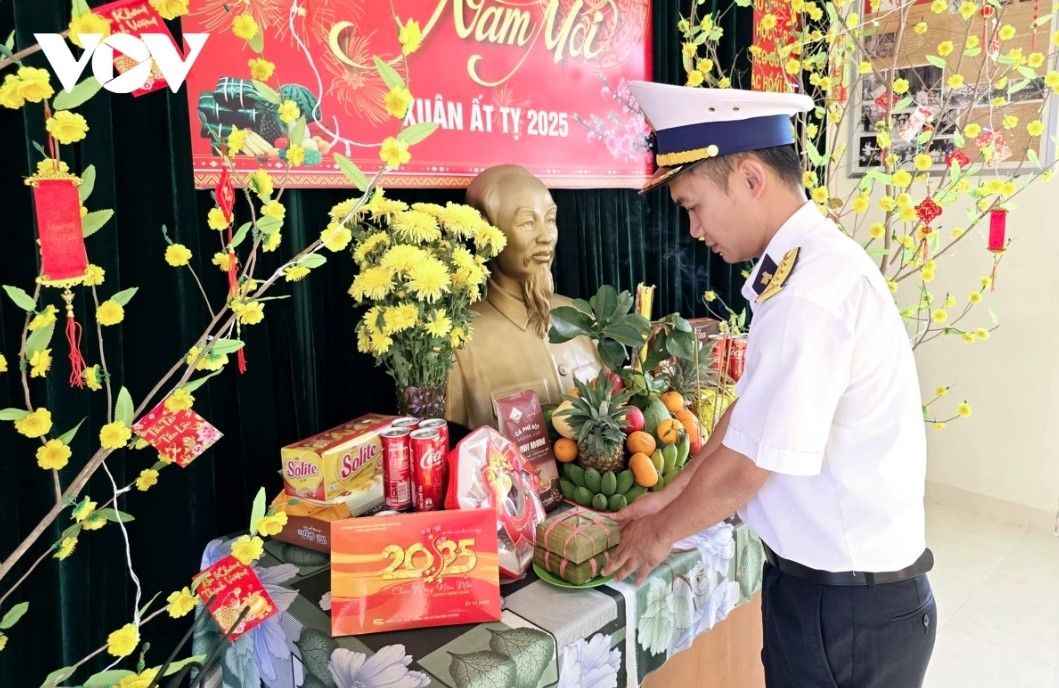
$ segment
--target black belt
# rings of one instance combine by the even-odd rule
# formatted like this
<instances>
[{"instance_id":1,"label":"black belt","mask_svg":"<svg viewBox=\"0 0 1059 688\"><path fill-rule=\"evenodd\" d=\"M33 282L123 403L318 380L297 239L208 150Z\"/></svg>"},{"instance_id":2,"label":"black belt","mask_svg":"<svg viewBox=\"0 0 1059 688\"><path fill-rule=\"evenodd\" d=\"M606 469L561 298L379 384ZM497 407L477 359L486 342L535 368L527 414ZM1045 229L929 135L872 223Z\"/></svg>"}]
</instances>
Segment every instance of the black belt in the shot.
<instances>
[{"instance_id":1,"label":"black belt","mask_svg":"<svg viewBox=\"0 0 1059 688\"><path fill-rule=\"evenodd\" d=\"M933 555L929 548L911 565L900 570L889 572L833 572L814 569L781 557L763 543L765 556L768 563L783 573L812 583L836 586L870 586L907 580L931 570L934 562Z\"/></svg>"}]
</instances>

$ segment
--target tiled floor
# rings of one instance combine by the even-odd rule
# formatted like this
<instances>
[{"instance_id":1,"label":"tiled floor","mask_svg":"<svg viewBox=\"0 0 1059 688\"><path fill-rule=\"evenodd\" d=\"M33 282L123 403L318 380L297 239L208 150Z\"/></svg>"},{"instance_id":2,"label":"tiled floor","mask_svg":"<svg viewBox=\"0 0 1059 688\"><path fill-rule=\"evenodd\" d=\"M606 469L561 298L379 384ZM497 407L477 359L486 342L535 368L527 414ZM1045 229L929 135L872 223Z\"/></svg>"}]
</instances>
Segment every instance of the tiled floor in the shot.
<instances>
[{"instance_id":1,"label":"tiled floor","mask_svg":"<svg viewBox=\"0 0 1059 688\"><path fill-rule=\"evenodd\" d=\"M926 680L926 688L1059 688L1059 538L944 506L927 503L927 542L935 553L936 565L930 576L938 604L940 622L937 642Z\"/></svg>"}]
</instances>

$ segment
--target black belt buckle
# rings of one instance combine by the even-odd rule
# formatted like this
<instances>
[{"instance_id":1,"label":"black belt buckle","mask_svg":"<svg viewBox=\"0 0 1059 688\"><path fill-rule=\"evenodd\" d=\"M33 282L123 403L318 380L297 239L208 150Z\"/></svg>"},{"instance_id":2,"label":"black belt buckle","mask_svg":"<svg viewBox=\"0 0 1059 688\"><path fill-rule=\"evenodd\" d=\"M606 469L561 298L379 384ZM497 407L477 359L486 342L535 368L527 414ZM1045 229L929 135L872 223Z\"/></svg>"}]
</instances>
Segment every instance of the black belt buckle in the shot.
<instances>
[{"instance_id":1,"label":"black belt buckle","mask_svg":"<svg viewBox=\"0 0 1059 688\"><path fill-rule=\"evenodd\" d=\"M762 542L766 560L773 567L787 575L816 584L835 586L870 586L902 581L913 578L932 569L934 561L932 552L928 547L912 565L898 571L886 572L834 572L817 570L780 557Z\"/></svg>"}]
</instances>

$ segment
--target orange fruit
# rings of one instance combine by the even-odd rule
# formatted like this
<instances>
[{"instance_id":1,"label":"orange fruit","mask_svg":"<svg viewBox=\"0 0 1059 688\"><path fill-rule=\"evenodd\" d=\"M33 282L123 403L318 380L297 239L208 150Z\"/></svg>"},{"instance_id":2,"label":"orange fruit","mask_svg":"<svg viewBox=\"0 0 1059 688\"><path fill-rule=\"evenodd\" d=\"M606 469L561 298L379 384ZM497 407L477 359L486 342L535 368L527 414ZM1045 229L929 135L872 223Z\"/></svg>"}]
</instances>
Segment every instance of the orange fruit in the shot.
<instances>
[{"instance_id":1,"label":"orange fruit","mask_svg":"<svg viewBox=\"0 0 1059 688\"><path fill-rule=\"evenodd\" d=\"M681 394L675 391L670 391L663 393L660 397L660 399L668 410L672 413L676 413L685 408L685 402Z\"/></svg>"},{"instance_id":2,"label":"orange fruit","mask_svg":"<svg viewBox=\"0 0 1059 688\"><path fill-rule=\"evenodd\" d=\"M574 440L567 438L560 438L553 444L553 453L557 461L564 463L569 463L578 457L578 447Z\"/></svg>"},{"instance_id":3,"label":"orange fruit","mask_svg":"<svg viewBox=\"0 0 1059 688\"><path fill-rule=\"evenodd\" d=\"M632 454L641 453L649 455L655 451L657 444L655 439L651 434L644 431L636 431L629 434L626 443L626 449Z\"/></svg>"},{"instance_id":4,"label":"orange fruit","mask_svg":"<svg viewBox=\"0 0 1059 688\"><path fill-rule=\"evenodd\" d=\"M695 444L698 440L700 436L699 421L690 410L686 409L676 413L676 418L681 423L688 435L691 444Z\"/></svg>"},{"instance_id":5,"label":"orange fruit","mask_svg":"<svg viewBox=\"0 0 1059 688\"><path fill-rule=\"evenodd\" d=\"M673 417L660 421L656 429L656 434L660 442L664 445L668 445L676 443L680 439L680 434L684 429L682 423Z\"/></svg>"}]
</instances>

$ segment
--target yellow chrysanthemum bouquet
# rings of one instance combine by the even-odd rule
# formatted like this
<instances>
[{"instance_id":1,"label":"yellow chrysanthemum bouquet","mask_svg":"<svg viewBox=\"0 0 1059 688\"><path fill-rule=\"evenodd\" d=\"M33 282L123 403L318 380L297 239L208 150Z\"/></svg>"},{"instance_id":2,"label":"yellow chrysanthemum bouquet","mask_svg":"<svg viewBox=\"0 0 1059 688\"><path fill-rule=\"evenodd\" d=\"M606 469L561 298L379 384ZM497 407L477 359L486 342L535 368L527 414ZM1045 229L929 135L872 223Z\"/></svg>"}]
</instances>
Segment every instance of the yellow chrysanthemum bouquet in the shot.
<instances>
[{"instance_id":1,"label":"yellow chrysanthemum bouquet","mask_svg":"<svg viewBox=\"0 0 1059 688\"><path fill-rule=\"evenodd\" d=\"M486 263L500 253L507 241L502 231L487 222L476 209L460 204L407 203L387 198L380 189L367 198L340 204L331 211L333 219L346 218L353 237L352 250L359 271L348 293L360 304L370 305L357 325L358 351L373 355L395 380L401 412L440 415L444 409L444 386L456 352L471 335L473 311L469 307L481 298L489 273Z\"/></svg>"}]
</instances>

